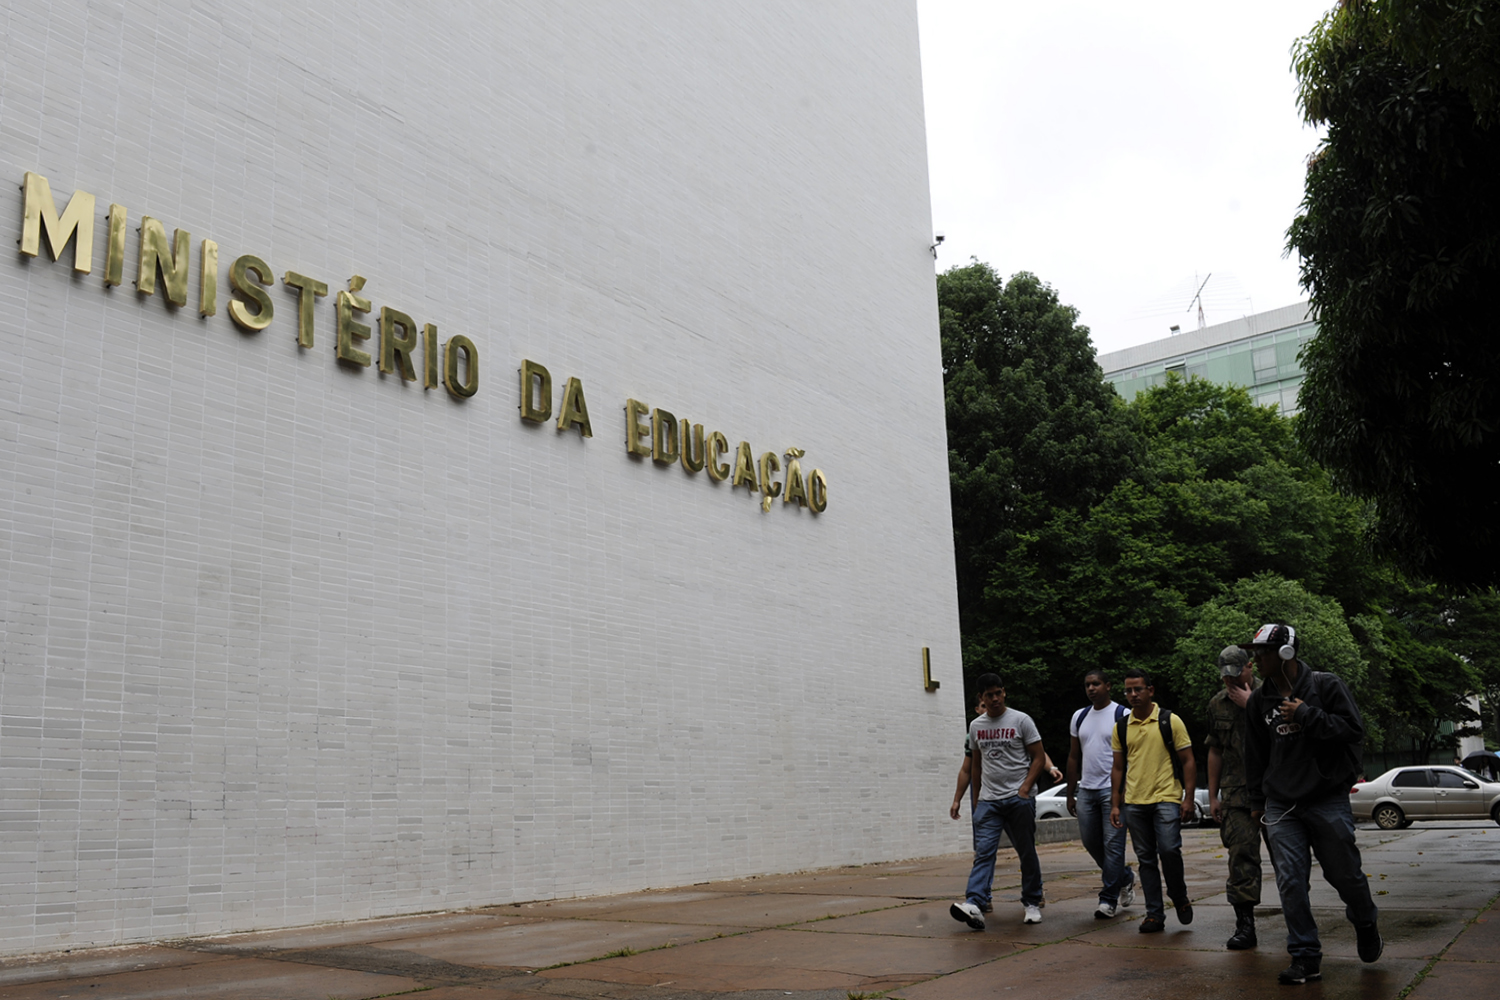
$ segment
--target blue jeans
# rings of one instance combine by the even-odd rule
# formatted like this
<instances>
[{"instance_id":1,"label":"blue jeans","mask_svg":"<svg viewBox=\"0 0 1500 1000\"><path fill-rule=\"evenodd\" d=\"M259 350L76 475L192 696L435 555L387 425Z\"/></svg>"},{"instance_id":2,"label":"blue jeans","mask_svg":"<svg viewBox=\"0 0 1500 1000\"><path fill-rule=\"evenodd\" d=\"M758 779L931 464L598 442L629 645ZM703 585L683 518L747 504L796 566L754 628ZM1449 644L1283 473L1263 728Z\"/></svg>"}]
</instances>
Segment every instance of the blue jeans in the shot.
<instances>
[{"instance_id":1,"label":"blue jeans","mask_svg":"<svg viewBox=\"0 0 1500 1000\"><path fill-rule=\"evenodd\" d=\"M1123 828L1117 829L1109 822L1111 807L1111 789L1107 787L1099 789L1078 788L1076 792L1076 810L1082 844L1102 870L1102 886L1098 897L1100 903L1116 906L1120 892L1133 883L1135 877L1125 861L1126 832Z\"/></svg>"},{"instance_id":2,"label":"blue jeans","mask_svg":"<svg viewBox=\"0 0 1500 1000\"><path fill-rule=\"evenodd\" d=\"M1345 904L1345 916L1356 925L1374 924L1378 915L1362 865L1347 794L1337 794L1315 802L1294 804L1273 800L1266 801L1265 818L1272 847L1272 859L1288 935L1288 952L1295 958L1321 958L1321 943L1309 903L1310 855L1316 855L1326 881L1333 886Z\"/></svg>"},{"instance_id":3,"label":"blue jeans","mask_svg":"<svg viewBox=\"0 0 1500 1000\"><path fill-rule=\"evenodd\" d=\"M1175 904L1188 902L1181 848L1181 806L1176 802L1147 804L1123 804L1122 812L1138 862L1146 916L1162 920L1165 916L1161 879L1165 878L1167 893Z\"/></svg>"},{"instance_id":4,"label":"blue jeans","mask_svg":"<svg viewBox=\"0 0 1500 1000\"><path fill-rule=\"evenodd\" d=\"M1035 845L1035 803L1033 799L1014 796L1001 800L979 800L975 806L973 817L974 861L966 892L966 900L984 909L991 905L991 891L998 847L1002 833L1008 833L1011 844L1017 851L1022 875L1022 904L1027 905L1040 905L1043 899L1043 882Z\"/></svg>"}]
</instances>

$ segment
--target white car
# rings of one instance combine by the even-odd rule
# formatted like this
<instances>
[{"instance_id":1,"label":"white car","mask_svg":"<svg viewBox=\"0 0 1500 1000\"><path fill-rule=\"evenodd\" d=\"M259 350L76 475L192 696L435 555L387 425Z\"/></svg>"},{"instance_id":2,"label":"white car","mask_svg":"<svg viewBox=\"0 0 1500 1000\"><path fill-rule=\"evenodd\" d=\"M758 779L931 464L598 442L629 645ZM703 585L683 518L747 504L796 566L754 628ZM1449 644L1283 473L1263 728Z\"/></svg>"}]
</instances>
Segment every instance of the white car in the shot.
<instances>
[{"instance_id":1,"label":"white car","mask_svg":"<svg viewBox=\"0 0 1500 1000\"><path fill-rule=\"evenodd\" d=\"M1500 782L1490 782L1469 771L1454 766L1413 766L1395 768L1370 781L1354 786L1350 792L1351 811L1355 820L1373 820L1380 828L1388 830L1403 828L1418 820L1463 819L1482 819L1488 817L1500 825Z\"/></svg>"},{"instance_id":2,"label":"white car","mask_svg":"<svg viewBox=\"0 0 1500 1000\"><path fill-rule=\"evenodd\" d=\"M1036 816L1038 820L1044 819L1069 817L1066 796L1066 783L1061 782L1046 790L1034 796L1036 804Z\"/></svg>"},{"instance_id":3,"label":"white car","mask_svg":"<svg viewBox=\"0 0 1500 1000\"><path fill-rule=\"evenodd\" d=\"M1060 783L1035 796L1037 819L1061 818L1071 816L1067 809L1066 790L1066 783ZM1196 791L1194 815L1185 825L1194 826L1212 822L1208 807L1207 790L1201 788Z\"/></svg>"}]
</instances>

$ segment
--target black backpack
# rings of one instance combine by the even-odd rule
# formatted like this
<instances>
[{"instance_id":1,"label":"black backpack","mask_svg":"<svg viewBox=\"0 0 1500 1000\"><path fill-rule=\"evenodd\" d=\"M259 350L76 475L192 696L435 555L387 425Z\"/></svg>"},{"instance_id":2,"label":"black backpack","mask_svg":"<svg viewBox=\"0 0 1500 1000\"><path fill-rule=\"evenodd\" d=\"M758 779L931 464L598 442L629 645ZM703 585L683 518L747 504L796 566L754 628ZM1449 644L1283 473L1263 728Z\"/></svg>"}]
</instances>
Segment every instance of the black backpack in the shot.
<instances>
[{"instance_id":1,"label":"black backpack","mask_svg":"<svg viewBox=\"0 0 1500 1000\"><path fill-rule=\"evenodd\" d=\"M1072 729L1077 729L1080 727L1085 714L1091 710L1093 706L1087 706L1080 708L1073 718L1072 723ZM1126 706L1114 702L1115 710L1115 718L1117 722L1130 711Z\"/></svg>"},{"instance_id":2,"label":"black backpack","mask_svg":"<svg viewBox=\"0 0 1500 1000\"><path fill-rule=\"evenodd\" d=\"M1170 710L1164 707L1159 707L1159 729L1167 751L1168 758L1171 762L1175 779L1180 784L1184 784L1184 769L1174 744L1171 724L1172 714ZM1128 768L1128 754L1127 729L1129 722L1129 712L1117 718L1117 738L1125 754L1126 763Z\"/></svg>"}]
</instances>

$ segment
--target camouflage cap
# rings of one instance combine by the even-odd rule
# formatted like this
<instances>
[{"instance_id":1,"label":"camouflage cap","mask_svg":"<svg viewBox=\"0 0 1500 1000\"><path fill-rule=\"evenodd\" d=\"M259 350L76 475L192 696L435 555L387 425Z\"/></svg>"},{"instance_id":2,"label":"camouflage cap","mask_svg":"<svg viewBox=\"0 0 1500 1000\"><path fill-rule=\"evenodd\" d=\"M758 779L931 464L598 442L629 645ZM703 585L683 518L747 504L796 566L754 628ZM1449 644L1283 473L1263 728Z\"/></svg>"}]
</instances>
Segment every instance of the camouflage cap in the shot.
<instances>
[{"instance_id":1,"label":"camouflage cap","mask_svg":"<svg viewBox=\"0 0 1500 1000\"><path fill-rule=\"evenodd\" d=\"M1237 645L1231 645L1224 648L1218 656L1218 664L1222 677L1237 677L1242 673L1244 668L1249 661L1249 654L1245 649Z\"/></svg>"}]
</instances>

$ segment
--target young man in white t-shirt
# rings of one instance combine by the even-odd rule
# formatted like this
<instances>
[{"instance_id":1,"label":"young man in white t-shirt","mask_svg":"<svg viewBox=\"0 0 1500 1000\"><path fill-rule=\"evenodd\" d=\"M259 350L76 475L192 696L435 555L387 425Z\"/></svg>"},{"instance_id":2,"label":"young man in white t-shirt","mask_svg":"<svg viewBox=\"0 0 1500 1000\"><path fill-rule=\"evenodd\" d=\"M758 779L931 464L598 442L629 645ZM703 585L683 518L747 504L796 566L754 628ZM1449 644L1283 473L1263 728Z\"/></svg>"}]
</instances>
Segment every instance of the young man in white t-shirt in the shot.
<instances>
[{"instance_id":1,"label":"young man in white t-shirt","mask_svg":"<svg viewBox=\"0 0 1500 1000\"><path fill-rule=\"evenodd\" d=\"M1113 762L1111 738L1119 719L1129 710L1112 700L1110 684L1100 669L1084 674L1084 688L1092 706L1075 712L1070 723L1070 750L1067 765L1067 804L1069 812L1077 817L1082 844L1102 870L1102 882L1095 919L1110 919L1134 900L1135 877L1125 860L1126 831L1110 824L1111 771Z\"/></svg>"},{"instance_id":2,"label":"young man in white t-shirt","mask_svg":"<svg viewBox=\"0 0 1500 1000\"><path fill-rule=\"evenodd\" d=\"M1043 767L1044 755L1039 733L1031 716L1005 706L1005 689L996 674L984 673L976 681L983 711L970 725L950 817L958 820L964 791L970 790L975 855L964 902L951 904L950 913L956 919L979 931L985 927L984 913L991 911L991 888L1001 833L1007 833L1019 859L1022 876L1023 924L1041 923L1043 883L1035 845L1035 803L1031 791Z\"/></svg>"}]
</instances>

